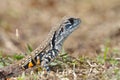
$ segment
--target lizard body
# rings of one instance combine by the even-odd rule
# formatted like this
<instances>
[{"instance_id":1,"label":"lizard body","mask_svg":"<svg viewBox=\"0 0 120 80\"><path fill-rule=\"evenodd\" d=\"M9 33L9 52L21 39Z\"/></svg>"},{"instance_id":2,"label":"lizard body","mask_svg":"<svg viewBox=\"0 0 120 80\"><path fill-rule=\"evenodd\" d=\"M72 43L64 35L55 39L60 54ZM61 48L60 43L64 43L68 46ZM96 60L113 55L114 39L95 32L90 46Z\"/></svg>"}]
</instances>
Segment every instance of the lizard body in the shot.
<instances>
[{"instance_id":1,"label":"lizard body","mask_svg":"<svg viewBox=\"0 0 120 80\"><path fill-rule=\"evenodd\" d=\"M21 65L23 69L27 69L36 65L41 65L39 66L43 67L48 71L50 70L48 65L51 61L52 60L56 57L61 50L63 43L66 39L73 31L77 29L79 24L80 24L80 19L76 18L68 18L70 19L65 19L67 20L63 21L59 27L56 28L58 29L52 29L49 36L51 38L46 39L44 44L40 46L30 54L33 56L30 56L27 58L26 59L23 63L22 61L22 64L19 65Z\"/></svg>"},{"instance_id":2,"label":"lizard body","mask_svg":"<svg viewBox=\"0 0 120 80\"><path fill-rule=\"evenodd\" d=\"M47 69L45 70L50 71L48 64L57 57L58 53L60 53L60 52L62 48L63 43L70 34L79 27L79 25L81 22L79 18L69 18L65 20L60 24L60 26L54 28L50 31L49 35L45 41L44 39L44 42L33 51L32 50L31 54L18 62L9 66L7 66L4 68L0 68L0 78L6 78L12 76L17 76L23 72L24 70L26 73L29 72L32 68L30 67L35 67L36 65L40 65L41 67Z\"/></svg>"}]
</instances>

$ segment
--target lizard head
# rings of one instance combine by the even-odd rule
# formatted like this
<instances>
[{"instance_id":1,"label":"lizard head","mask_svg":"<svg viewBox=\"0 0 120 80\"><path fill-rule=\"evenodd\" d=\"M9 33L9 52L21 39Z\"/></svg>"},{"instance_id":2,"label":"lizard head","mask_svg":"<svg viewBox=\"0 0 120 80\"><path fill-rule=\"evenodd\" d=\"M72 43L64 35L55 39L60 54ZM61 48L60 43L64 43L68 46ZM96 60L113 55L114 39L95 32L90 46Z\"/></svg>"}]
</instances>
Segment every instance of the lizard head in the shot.
<instances>
[{"instance_id":1,"label":"lizard head","mask_svg":"<svg viewBox=\"0 0 120 80\"><path fill-rule=\"evenodd\" d=\"M57 32L56 30L57 36L55 37L59 37L59 39L62 39L63 37L63 39L69 36L72 32L78 28L80 23L81 23L81 20L78 18L69 18L64 21L63 22L60 26L60 30L59 28ZM62 38L60 38L60 37L61 37Z\"/></svg>"},{"instance_id":2,"label":"lizard head","mask_svg":"<svg viewBox=\"0 0 120 80\"><path fill-rule=\"evenodd\" d=\"M64 21L63 22L60 26L60 28L58 32L57 30L58 36L60 36L63 37L61 36L67 37L69 35L80 26L78 26L81 22L82 21L78 18L69 18Z\"/></svg>"},{"instance_id":3,"label":"lizard head","mask_svg":"<svg viewBox=\"0 0 120 80\"><path fill-rule=\"evenodd\" d=\"M64 34L69 34L79 27L78 25L80 24L81 20L78 18L68 18L70 19L66 19L63 23L63 27L60 28L63 29ZM62 34L62 33L61 32L61 34Z\"/></svg>"},{"instance_id":4,"label":"lizard head","mask_svg":"<svg viewBox=\"0 0 120 80\"><path fill-rule=\"evenodd\" d=\"M79 25L81 22L82 21L78 18L69 18L64 21L63 22L60 26L58 30L54 32L56 33L55 34L54 39L56 44L55 44L58 50L59 48L60 50L60 47L63 43L66 38L75 30L79 27Z\"/></svg>"}]
</instances>

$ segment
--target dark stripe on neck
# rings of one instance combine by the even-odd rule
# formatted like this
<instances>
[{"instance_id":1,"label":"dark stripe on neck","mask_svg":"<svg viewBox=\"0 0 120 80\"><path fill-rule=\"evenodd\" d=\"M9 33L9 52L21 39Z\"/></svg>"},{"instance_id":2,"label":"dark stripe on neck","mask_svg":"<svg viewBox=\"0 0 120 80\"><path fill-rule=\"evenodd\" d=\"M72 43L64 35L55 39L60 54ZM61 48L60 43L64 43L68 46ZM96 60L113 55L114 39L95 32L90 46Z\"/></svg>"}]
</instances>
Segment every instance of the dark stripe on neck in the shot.
<instances>
[{"instance_id":1,"label":"dark stripe on neck","mask_svg":"<svg viewBox=\"0 0 120 80\"><path fill-rule=\"evenodd\" d=\"M55 47L55 38L56 32L55 30L52 40L52 49L56 48Z\"/></svg>"}]
</instances>

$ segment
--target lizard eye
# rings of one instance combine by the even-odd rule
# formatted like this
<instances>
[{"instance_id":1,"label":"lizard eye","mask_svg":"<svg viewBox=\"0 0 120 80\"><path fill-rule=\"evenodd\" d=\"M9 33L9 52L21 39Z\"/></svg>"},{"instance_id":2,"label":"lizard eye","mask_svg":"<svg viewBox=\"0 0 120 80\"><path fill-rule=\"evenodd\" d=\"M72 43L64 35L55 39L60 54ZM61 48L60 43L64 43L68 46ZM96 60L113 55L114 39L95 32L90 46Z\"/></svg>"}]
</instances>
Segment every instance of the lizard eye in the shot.
<instances>
[{"instance_id":1,"label":"lizard eye","mask_svg":"<svg viewBox=\"0 0 120 80\"><path fill-rule=\"evenodd\" d=\"M69 18L66 23L66 29L71 29L72 28L74 24L74 20L76 19L73 18Z\"/></svg>"},{"instance_id":2,"label":"lizard eye","mask_svg":"<svg viewBox=\"0 0 120 80\"><path fill-rule=\"evenodd\" d=\"M74 18L70 18L68 19L73 26L74 23Z\"/></svg>"}]
</instances>

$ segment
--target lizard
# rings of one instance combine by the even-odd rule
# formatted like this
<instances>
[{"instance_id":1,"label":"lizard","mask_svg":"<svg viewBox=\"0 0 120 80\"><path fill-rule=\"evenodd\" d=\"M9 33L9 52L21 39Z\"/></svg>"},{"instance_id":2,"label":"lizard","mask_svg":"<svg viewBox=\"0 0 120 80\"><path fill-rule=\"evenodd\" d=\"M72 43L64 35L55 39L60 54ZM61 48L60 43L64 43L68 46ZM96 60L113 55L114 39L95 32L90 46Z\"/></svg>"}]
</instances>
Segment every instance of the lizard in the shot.
<instances>
[{"instance_id":1,"label":"lizard","mask_svg":"<svg viewBox=\"0 0 120 80\"><path fill-rule=\"evenodd\" d=\"M10 67L11 71L6 74L9 75L16 75L14 74L20 71L26 70L33 67L37 65L39 65L43 68L48 72L50 71L49 64L49 63L57 57L60 52L62 48L62 46L64 42L70 34L78 28L80 23L81 23L81 22L80 18L70 18L66 19L58 26L57 27L53 27L49 34L48 33L48 38L33 51L32 51L30 55L26 57L22 60L15 65L17 65L16 67L13 65L14 68ZM3 70L0 69L1 72L0 73L2 76L4 72L5 74L5 69Z\"/></svg>"}]
</instances>

